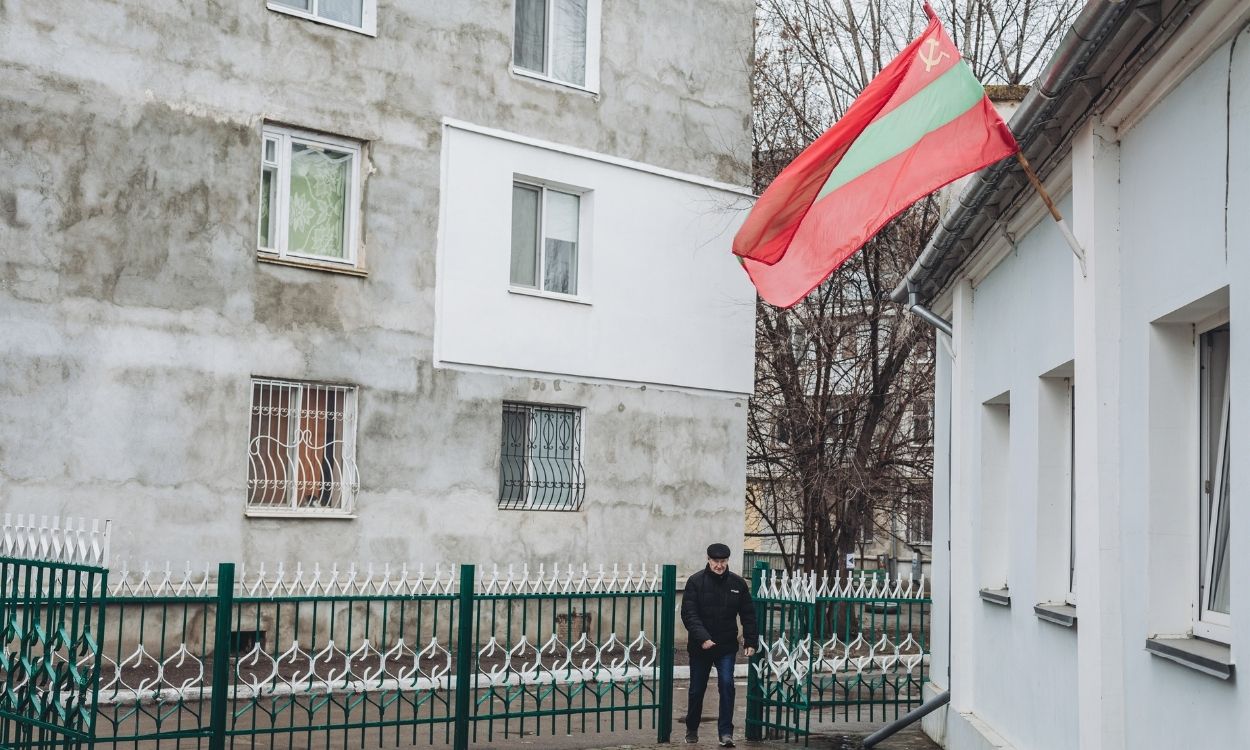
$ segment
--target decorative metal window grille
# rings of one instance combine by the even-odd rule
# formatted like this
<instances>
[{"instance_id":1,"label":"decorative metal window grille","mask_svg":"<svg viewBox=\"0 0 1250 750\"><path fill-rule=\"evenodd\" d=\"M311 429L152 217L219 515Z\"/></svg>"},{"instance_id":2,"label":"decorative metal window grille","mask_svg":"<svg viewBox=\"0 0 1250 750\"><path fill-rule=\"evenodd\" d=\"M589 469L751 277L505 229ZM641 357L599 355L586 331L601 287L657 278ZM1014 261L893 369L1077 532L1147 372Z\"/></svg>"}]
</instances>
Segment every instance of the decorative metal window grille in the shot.
<instances>
[{"instance_id":1,"label":"decorative metal window grille","mask_svg":"<svg viewBox=\"0 0 1250 750\"><path fill-rule=\"evenodd\" d=\"M575 511L580 509L585 495L585 477L582 462L582 409L505 403L503 410L499 507L505 509Z\"/></svg>"},{"instance_id":2,"label":"decorative metal window grille","mask_svg":"<svg viewBox=\"0 0 1250 750\"><path fill-rule=\"evenodd\" d=\"M342 514L351 512L359 485L355 451L357 389L353 386L329 385L254 378L252 390L247 509L251 511Z\"/></svg>"}]
</instances>

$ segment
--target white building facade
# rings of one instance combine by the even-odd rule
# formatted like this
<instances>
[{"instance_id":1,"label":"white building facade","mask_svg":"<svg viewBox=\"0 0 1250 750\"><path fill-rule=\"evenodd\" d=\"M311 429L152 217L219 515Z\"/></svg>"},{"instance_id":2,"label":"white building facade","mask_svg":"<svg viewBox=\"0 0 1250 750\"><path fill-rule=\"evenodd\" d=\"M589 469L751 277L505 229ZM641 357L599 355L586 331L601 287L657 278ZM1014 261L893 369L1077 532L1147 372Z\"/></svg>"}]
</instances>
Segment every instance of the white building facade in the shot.
<instances>
[{"instance_id":1,"label":"white building facade","mask_svg":"<svg viewBox=\"0 0 1250 750\"><path fill-rule=\"evenodd\" d=\"M113 560L217 562L672 562L697 567L707 542L741 535L747 397L751 391L754 291L728 250L750 201L749 66L753 10L751 1L616 4L595 0L527 0L442 4L352 0L249 0L223 8L128 0L107 4L17 2L0 6L0 243L4 365L0 379L0 513L111 518Z\"/></svg>"},{"instance_id":2,"label":"white building facade","mask_svg":"<svg viewBox=\"0 0 1250 750\"><path fill-rule=\"evenodd\" d=\"M895 297L918 303L950 321L954 335L939 342L935 413L933 680L929 694L950 690L950 705L925 719L926 731L950 748L1083 748L1250 747L1250 691L1238 678L1236 664L1250 642L1250 605L1240 584L1250 578L1250 520L1240 468L1250 464L1250 445L1230 438L1250 428L1248 353L1250 346L1250 53L1243 29L1250 18L1248 3L1166 4L1153 16L1111 2L1088 4L1057 56L1010 123L1071 227L1083 258L1078 256L1013 162L983 171L971 184Z\"/></svg>"}]
</instances>

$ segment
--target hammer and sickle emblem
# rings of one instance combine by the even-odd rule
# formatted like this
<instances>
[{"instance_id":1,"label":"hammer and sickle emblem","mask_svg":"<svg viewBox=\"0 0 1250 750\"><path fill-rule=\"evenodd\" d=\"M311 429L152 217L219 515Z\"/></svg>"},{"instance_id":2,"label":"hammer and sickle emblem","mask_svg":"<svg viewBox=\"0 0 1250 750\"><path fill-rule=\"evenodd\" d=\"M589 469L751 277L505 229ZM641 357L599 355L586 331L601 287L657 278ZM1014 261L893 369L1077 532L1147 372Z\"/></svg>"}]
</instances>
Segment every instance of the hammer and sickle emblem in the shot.
<instances>
[{"instance_id":1,"label":"hammer and sickle emblem","mask_svg":"<svg viewBox=\"0 0 1250 750\"><path fill-rule=\"evenodd\" d=\"M932 68L942 62L943 59L950 57L949 53L944 50L938 52L939 42L935 39L929 39L923 46L919 59L926 65L926 73L930 72Z\"/></svg>"}]
</instances>

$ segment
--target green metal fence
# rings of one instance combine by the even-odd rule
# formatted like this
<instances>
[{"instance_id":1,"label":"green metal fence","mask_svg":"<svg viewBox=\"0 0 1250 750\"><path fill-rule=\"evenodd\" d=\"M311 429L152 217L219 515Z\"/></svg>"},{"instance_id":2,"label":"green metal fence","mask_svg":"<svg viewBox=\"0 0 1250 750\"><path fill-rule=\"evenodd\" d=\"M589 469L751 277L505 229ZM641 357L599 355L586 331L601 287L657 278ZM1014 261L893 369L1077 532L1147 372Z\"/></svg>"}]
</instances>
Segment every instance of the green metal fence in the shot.
<instances>
[{"instance_id":1,"label":"green metal fence","mask_svg":"<svg viewBox=\"0 0 1250 750\"><path fill-rule=\"evenodd\" d=\"M478 579L473 565L427 574L314 570L237 576L232 565L222 564L215 575L126 574L112 589L104 619L96 745L116 747L223 748L404 747L448 744L456 748L512 738L650 728L665 742L671 733L673 648L676 574L674 566L641 570L496 573Z\"/></svg>"},{"instance_id":2,"label":"green metal fence","mask_svg":"<svg viewBox=\"0 0 1250 750\"><path fill-rule=\"evenodd\" d=\"M107 571L93 566L42 562L0 557L0 746L2 750L51 747L76 748L89 745L94 730L96 697L101 657L98 641L103 617L102 596L107 584Z\"/></svg>"},{"instance_id":3,"label":"green metal fence","mask_svg":"<svg viewBox=\"0 0 1250 750\"><path fill-rule=\"evenodd\" d=\"M811 574L776 573L760 562L753 572L753 586L761 635L761 652L752 659L748 688L747 738L806 739L819 723L851 720L873 722L896 718L922 703L921 687L927 679L930 599L923 581L891 580L870 571L832 579Z\"/></svg>"}]
</instances>

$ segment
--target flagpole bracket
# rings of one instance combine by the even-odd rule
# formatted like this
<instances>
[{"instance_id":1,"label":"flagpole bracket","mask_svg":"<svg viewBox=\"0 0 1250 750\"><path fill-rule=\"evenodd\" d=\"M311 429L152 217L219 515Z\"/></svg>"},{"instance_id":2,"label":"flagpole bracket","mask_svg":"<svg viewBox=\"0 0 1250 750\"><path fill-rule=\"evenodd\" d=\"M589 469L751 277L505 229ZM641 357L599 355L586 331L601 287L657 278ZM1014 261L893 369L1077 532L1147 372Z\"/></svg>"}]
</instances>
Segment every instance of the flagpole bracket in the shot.
<instances>
[{"instance_id":1,"label":"flagpole bracket","mask_svg":"<svg viewBox=\"0 0 1250 750\"><path fill-rule=\"evenodd\" d=\"M1029 181L1046 206L1064 238L1078 260L1083 278L1087 277L1086 253L1068 226L1048 192L1024 155L1022 151L1017 151L1015 157Z\"/></svg>"},{"instance_id":2,"label":"flagpole bracket","mask_svg":"<svg viewBox=\"0 0 1250 750\"><path fill-rule=\"evenodd\" d=\"M1085 252L1075 236L1064 220L1061 217L1057 222L1058 226L1066 241L1079 263L1081 273L1083 278L1087 278L1088 275Z\"/></svg>"}]
</instances>

